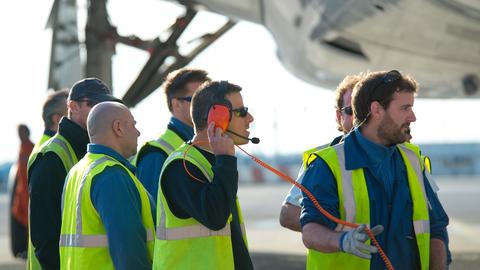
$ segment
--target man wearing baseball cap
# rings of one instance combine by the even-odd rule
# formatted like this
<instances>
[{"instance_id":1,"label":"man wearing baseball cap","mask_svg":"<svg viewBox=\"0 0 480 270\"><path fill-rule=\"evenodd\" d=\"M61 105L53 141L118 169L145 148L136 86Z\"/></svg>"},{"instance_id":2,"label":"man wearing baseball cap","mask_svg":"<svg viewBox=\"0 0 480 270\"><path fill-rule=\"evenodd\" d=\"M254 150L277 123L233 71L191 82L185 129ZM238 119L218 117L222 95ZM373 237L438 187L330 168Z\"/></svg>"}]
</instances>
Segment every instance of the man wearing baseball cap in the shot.
<instances>
[{"instance_id":1,"label":"man wearing baseball cap","mask_svg":"<svg viewBox=\"0 0 480 270\"><path fill-rule=\"evenodd\" d=\"M37 151L31 154L28 163L29 194L30 198L29 225L29 243L27 269L60 269L59 252L59 242L61 223L61 199L64 181L70 169L85 155L89 139L86 128L87 117L92 107L100 102L109 101L123 102L111 95L110 89L101 80L94 78L87 78L75 83L70 90L67 103L68 111L67 117L61 119L57 133L40 147Z\"/></svg>"}]
</instances>

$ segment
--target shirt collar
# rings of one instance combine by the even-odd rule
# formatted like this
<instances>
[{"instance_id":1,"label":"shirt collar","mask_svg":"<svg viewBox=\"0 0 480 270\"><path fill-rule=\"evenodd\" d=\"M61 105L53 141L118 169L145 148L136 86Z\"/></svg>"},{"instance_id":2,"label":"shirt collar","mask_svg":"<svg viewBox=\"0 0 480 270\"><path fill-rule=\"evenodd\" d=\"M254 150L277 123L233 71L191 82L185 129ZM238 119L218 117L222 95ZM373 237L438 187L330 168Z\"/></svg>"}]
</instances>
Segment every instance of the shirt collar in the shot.
<instances>
[{"instance_id":1,"label":"shirt collar","mask_svg":"<svg viewBox=\"0 0 480 270\"><path fill-rule=\"evenodd\" d=\"M373 167L392 155L396 149L396 145L388 147L374 143L361 134L359 127L354 132L350 132L345 139L345 162L347 170L352 170L360 168Z\"/></svg>"},{"instance_id":2,"label":"shirt collar","mask_svg":"<svg viewBox=\"0 0 480 270\"><path fill-rule=\"evenodd\" d=\"M188 141L192 139L194 135L194 131L193 128L176 118L172 116L168 125L168 128L173 130L177 132L177 133L184 141Z\"/></svg>"},{"instance_id":3,"label":"shirt collar","mask_svg":"<svg viewBox=\"0 0 480 270\"><path fill-rule=\"evenodd\" d=\"M86 147L89 142L89 138L88 135L87 130L84 129L79 125L71 120L67 117L63 117L60 121L58 129L58 133L64 137L70 144L74 151L78 159L81 159L85 155L86 151Z\"/></svg>"},{"instance_id":4,"label":"shirt collar","mask_svg":"<svg viewBox=\"0 0 480 270\"><path fill-rule=\"evenodd\" d=\"M49 129L45 129L43 134L49 136L49 137L53 137L56 133L55 131Z\"/></svg>"},{"instance_id":5,"label":"shirt collar","mask_svg":"<svg viewBox=\"0 0 480 270\"><path fill-rule=\"evenodd\" d=\"M135 173L136 168L125 158L122 156L117 152L111 148L104 145L91 143L87 145L87 151L90 153L107 155L113 158L129 169L132 173Z\"/></svg>"}]
</instances>

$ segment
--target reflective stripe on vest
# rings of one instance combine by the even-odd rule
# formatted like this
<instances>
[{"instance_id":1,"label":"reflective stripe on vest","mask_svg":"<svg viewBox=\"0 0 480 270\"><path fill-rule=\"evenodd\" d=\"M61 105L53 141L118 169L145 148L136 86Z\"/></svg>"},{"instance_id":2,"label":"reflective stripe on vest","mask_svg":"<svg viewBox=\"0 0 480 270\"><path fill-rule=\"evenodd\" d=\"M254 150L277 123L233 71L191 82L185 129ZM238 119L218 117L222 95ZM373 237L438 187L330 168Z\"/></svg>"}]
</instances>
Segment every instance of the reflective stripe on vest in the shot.
<instances>
[{"instance_id":1,"label":"reflective stripe on vest","mask_svg":"<svg viewBox=\"0 0 480 270\"><path fill-rule=\"evenodd\" d=\"M162 138L158 138L155 142L164 147L163 148L165 151L166 149L167 154L171 154L169 153L173 152L174 148L173 146L163 139Z\"/></svg>"},{"instance_id":2,"label":"reflective stripe on vest","mask_svg":"<svg viewBox=\"0 0 480 270\"><path fill-rule=\"evenodd\" d=\"M65 235L60 235L60 246L69 247L108 247L108 242L107 235L82 235L76 234L74 235L70 234ZM151 230L146 230L147 234L147 241L153 241L154 237Z\"/></svg>"},{"instance_id":3,"label":"reflective stripe on vest","mask_svg":"<svg viewBox=\"0 0 480 270\"><path fill-rule=\"evenodd\" d=\"M211 230L202 225L194 225L169 229L167 229L161 226L157 227L156 235L158 239L163 240L178 240L183 239L203 237L216 236L231 236L230 224L226 226L220 230L216 231ZM245 234L245 227L243 223L241 225L240 223L242 234Z\"/></svg>"},{"instance_id":4,"label":"reflective stripe on vest","mask_svg":"<svg viewBox=\"0 0 480 270\"><path fill-rule=\"evenodd\" d=\"M354 192L352 182L352 171L348 170L340 169L341 177L342 185L341 185L343 197L343 208L345 211L344 216L345 214L345 221L355 223L356 221L356 205L354 199ZM340 168L345 168L345 157L343 147L335 147L335 151L336 151ZM336 231L348 230L352 230L354 228L346 227L341 224L337 224Z\"/></svg>"}]
</instances>

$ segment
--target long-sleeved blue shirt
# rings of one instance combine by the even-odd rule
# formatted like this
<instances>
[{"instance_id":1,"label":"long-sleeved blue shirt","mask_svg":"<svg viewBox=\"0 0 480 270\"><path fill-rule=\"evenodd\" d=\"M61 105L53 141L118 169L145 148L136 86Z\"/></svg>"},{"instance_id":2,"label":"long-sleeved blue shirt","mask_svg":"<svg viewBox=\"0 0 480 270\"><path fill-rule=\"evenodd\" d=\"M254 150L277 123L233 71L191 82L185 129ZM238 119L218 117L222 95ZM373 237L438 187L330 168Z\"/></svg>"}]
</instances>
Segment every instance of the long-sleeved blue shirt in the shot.
<instances>
[{"instance_id":1,"label":"long-sleeved blue shirt","mask_svg":"<svg viewBox=\"0 0 480 270\"><path fill-rule=\"evenodd\" d=\"M140 195L137 188L128 173L123 167L119 166L106 167L103 172L93 177L90 195L94 207L99 214L107 233L109 248L109 252L113 262L115 269L152 269L152 264L148 257L146 241L146 232L145 227L142 222L141 209L141 202ZM88 152L108 155L118 161L125 166L134 174L136 168L126 159L112 149L102 145L96 144L88 144ZM156 217L156 207L150 197L150 205L154 222Z\"/></svg>"},{"instance_id":2,"label":"long-sleeved blue shirt","mask_svg":"<svg viewBox=\"0 0 480 270\"><path fill-rule=\"evenodd\" d=\"M166 159L168 157L166 153L160 149L149 145L142 148L137 159L137 166L136 175L147 190L151 195L155 202L157 201L158 183L161 170ZM176 118L172 116L167 128L173 131L185 141L191 140L193 138L194 132L193 128L187 125Z\"/></svg>"},{"instance_id":3,"label":"long-sleeved blue shirt","mask_svg":"<svg viewBox=\"0 0 480 270\"><path fill-rule=\"evenodd\" d=\"M382 224L386 230L376 237L380 245L391 261L395 269L420 269L420 262L412 220L413 208L405 165L399 151L396 146L386 147L373 143L363 136L358 128L345 138L345 164L347 170L352 170L360 168L364 168L366 183L369 194L370 212L370 227ZM323 208L335 216L339 217L339 204L336 181L333 174L324 160L318 157L307 170L303 179L303 185L312 192ZM430 230L431 238L441 239L448 248L448 237L446 228L449 220L437 196L424 176L425 189L429 204ZM302 226L311 222L319 223L333 230L337 224L328 219L316 209L311 200L303 194L301 221ZM384 269L385 265L380 256L376 254L372 256L370 269Z\"/></svg>"}]
</instances>

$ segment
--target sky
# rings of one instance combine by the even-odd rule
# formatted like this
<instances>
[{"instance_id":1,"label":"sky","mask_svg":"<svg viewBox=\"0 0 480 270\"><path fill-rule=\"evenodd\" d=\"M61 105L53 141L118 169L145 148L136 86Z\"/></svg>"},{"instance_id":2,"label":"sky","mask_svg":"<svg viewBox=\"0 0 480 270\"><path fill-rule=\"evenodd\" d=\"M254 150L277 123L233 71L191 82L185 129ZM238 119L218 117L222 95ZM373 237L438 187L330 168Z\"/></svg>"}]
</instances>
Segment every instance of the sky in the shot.
<instances>
[{"instance_id":1,"label":"sky","mask_svg":"<svg viewBox=\"0 0 480 270\"><path fill-rule=\"evenodd\" d=\"M277 46L270 33L262 26L246 22L240 22L188 65L207 70L214 80L227 80L241 86L245 104L255 118L250 130L251 135L261 138L261 144L247 146L246 149L254 153L267 155L284 154L295 154L318 145L323 145L339 134L336 129L333 91L308 84L290 74L276 58ZM51 33L45 26L53 1L34 1L18 0L4 3L0 12L0 23L2 31L0 54L0 74L3 96L0 111L3 126L0 150L0 162L16 159L19 145L16 127L19 123L26 123L32 131L31 139L36 142L44 131L41 116L41 106L46 95L48 75ZM417 99L414 108L418 120L411 125L415 143L461 143L480 142L480 128L476 119L480 113L480 100L434 100ZM131 1L109 0L110 20L122 35L134 34L146 39L157 37L183 12L182 8L174 3L157 0L145 0ZM161 90L157 90L134 108L132 112L137 121L137 126L142 134L139 139L139 144L156 137L163 131L170 116ZM114 95L121 97L131 84L148 58L148 53L118 44L113 61L113 83ZM181 42L200 36L207 31L213 31L226 20L223 16L202 11L186 31L187 36ZM79 3L80 15L86 13L86 4Z\"/></svg>"}]
</instances>

